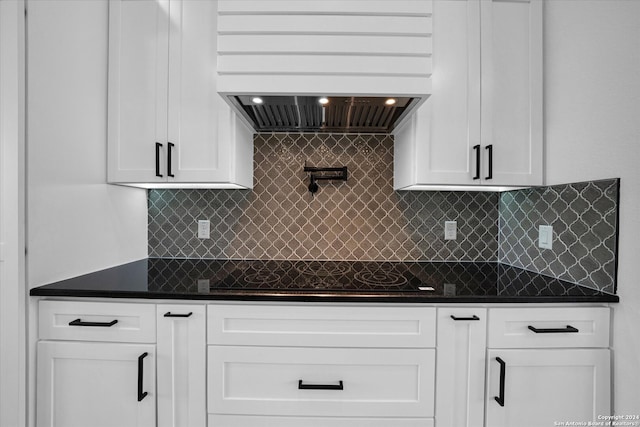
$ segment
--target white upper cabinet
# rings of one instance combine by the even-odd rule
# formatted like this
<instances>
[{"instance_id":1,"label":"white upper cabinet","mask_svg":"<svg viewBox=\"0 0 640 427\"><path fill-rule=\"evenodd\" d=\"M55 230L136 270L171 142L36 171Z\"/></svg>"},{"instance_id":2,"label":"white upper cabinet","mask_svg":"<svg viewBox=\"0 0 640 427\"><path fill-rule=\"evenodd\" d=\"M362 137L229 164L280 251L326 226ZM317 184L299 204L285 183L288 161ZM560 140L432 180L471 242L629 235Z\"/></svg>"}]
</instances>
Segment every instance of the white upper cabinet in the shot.
<instances>
[{"instance_id":1,"label":"white upper cabinet","mask_svg":"<svg viewBox=\"0 0 640 427\"><path fill-rule=\"evenodd\" d=\"M166 148L167 132L168 48L168 1L161 2L147 1L120 1L110 3L109 52L109 102L108 121L109 155L109 182L159 182L166 181L166 164L164 157L157 156L161 172L156 177L154 150L155 142Z\"/></svg>"},{"instance_id":2,"label":"white upper cabinet","mask_svg":"<svg viewBox=\"0 0 640 427\"><path fill-rule=\"evenodd\" d=\"M216 71L217 64L216 51L217 37L216 2L172 0L112 0L110 4L109 68L108 175L109 183L140 185L150 187L181 187L252 188L252 131L239 121L217 92Z\"/></svg>"},{"instance_id":3,"label":"white upper cabinet","mask_svg":"<svg viewBox=\"0 0 640 427\"><path fill-rule=\"evenodd\" d=\"M543 109L542 0L523 0L499 1L481 1L481 144L484 160L481 167L481 181L487 185L543 185L542 165L543 159ZM493 152L492 166L488 163L491 148Z\"/></svg>"},{"instance_id":4,"label":"white upper cabinet","mask_svg":"<svg viewBox=\"0 0 640 427\"><path fill-rule=\"evenodd\" d=\"M434 0L433 5L433 58L432 95L405 124L395 131L395 189L427 189L431 186L461 185L468 186L518 186L539 185L543 183L542 166L542 2L538 0L511 0L498 1L462 0L450 1Z\"/></svg>"}]
</instances>

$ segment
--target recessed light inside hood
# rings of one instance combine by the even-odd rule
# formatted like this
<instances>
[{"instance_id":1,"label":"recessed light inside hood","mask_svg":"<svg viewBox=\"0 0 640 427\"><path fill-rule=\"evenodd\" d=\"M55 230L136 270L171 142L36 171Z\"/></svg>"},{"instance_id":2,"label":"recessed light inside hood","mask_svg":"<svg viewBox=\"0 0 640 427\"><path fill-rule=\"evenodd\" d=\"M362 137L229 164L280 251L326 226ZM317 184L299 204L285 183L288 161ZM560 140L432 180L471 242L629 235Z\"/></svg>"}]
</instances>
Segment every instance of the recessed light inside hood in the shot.
<instances>
[{"instance_id":1,"label":"recessed light inside hood","mask_svg":"<svg viewBox=\"0 0 640 427\"><path fill-rule=\"evenodd\" d=\"M419 104L420 98L402 97L343 97L297 96L274 96L234 95L229 97L239 111L252 125L257 132L329 132L352 133L390 133L398 122Z\"/></svg>"}]
</instances>

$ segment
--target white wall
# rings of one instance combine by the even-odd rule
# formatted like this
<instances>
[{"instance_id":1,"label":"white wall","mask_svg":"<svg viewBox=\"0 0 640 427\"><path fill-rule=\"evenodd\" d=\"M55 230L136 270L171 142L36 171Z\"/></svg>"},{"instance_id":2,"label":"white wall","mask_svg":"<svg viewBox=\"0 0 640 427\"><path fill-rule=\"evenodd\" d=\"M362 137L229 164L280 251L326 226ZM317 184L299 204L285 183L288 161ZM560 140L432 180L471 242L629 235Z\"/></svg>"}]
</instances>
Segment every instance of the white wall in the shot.
<instances>
[{"instance_id":1,"label":"white wall","mask_svg":"<svg viewBox=\"0 0 640 427\"><path fill-rule=\"evenodd\" d=\"M615 308L613 334L614 357L615 413L620 414L638 414L640 410L638 387L640 383L640 274L639 270L640 238L640 0L552 0L545 3L545 123L547 183L552 184L616 177L621 177L619 261L618 291L621 301Z\"/></svg>"},{"instance_id":2,"label":"white wall","mask_svg":"<svg viewBox=\"0 0 640 427\"><path fill-rule=\"evenodd\" d=\"M24 4L22 0L2 0L0 4L0 427L24 426L26 419L26 306L24 240L25 201L24 196L25 179L24 126Z\"/></svg>"},{"instance_id":3,"label":"white wall","mask_svg":"<svg viewBox=\"0 0 640 427\"><path fill-rule=\"evenodd\" d=\"M106 185L106 176L108 4L103 0L82 1L35 0L27 2L27 64L28 230L28 280L31 287L147 257L147 219L146 194L144 190Z\"/></svg>"}]
</instances>

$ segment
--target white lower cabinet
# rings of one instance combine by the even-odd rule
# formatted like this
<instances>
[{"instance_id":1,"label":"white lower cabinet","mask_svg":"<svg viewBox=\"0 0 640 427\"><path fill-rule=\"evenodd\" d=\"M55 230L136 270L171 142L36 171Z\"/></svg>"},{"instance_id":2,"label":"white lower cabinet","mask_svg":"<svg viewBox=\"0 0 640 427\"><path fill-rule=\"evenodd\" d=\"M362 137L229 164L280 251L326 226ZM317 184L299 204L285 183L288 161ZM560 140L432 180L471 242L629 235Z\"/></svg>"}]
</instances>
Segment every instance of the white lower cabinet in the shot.
<instances>
[{"instance_id":1,"label":"white lower cabinet","mask_svg":"<svg viewBox=\"0 0 640 427\"><path fill-rule=\"evenodd\" d=\"M206 423L206 377L205 373L206 355L206 310L204 305L172 305L164 304L157 306L157 341L158 427L204 427Z\"/></svg>"},{"instance_id":2,"label":"white lower cabinet","mask_svg":"<svg viewBox=\"0 0 640 427\"><path fill-rule=\"evenodd\" d=\"M435 309L431 307L285 305L281 306L211 304L208 313L208 407L210 427L255 427L259 426L298 427L358 426L377 427L421 427L434 425L435 362Z\"/></svg>"},{"instance_id":3,"label":"white lower cabinet","mask_svg":"<svg viewBox=\"0 0 640 427\"><path fill-rule=\"evenodd\" d=\"M552 426L556 423L571 421L578 423L586 423L598 420L597 416L610 414L611 404L611 367L609 343L610 311L608 307L545 307L541 308L498 308L489 310L486 400L486 427L533 427Z\"/></svg>"},{"instance_id":4,"label":"white lower cabinet","mask_svg":"<svg viewBox=\"0 0 640 427\"><path fill-rule=\"evenodd\" d=\"M553 426L555 422L575 421L582 422L596 421L599 415L610 415L610 351L606 349L510 349L506 350L489 350L487 361L488 382L487 389L487 427L532 427Z\"/></svg>"},{"instance_id":5,"label":"white lower cabinet","mask_svg":"<svg viewBox=\"0 0 640 427\"><path fill-rule=\"evenodd\" d=\"M446 427L482 427L484 422L484 373L486 345L487 309L475 307L438 308L436 387L436 405L435 414L437 426Z\"/></svg>"},{"instance_id":6,"label":"white lower cabinet","mask_svg":"<svg viewBox=\"0 0 640 427\"><path fill-rule=\"evenodd\" d=\"M156 331L154 306L148 304L63 301L41 300L39 304L39 318L37 354L36 426L41 427L154 427L156 423Z\"/></svg>"},{"instance_id":7,"label":"white lower cabinet","mask_svg":"<svg viewBox=\"0 0 640 427\"><path fill-rule=\"evenodd\" d=\"M37 425L51 427L154 427L156 423L155 374L155 345L111 343L52 341L40 341L37 348L38 354Z\"/></svg>"},{"instance_id":8,"label":"white lower cabinet","mask_svg":"<svg viewBox=\"0 0 640 427\"><path fill-rule=\"evenodd\" d=\"M523 306L511 307L467 304L460 306L299 304L217 303L169 304L43 300L39 302L39 340L37 346L36 427L496 427L546 427L562 421L590 422L611 412L610 308L605 306Z\"/></svg>"},{"instance_id":9,"label":"white lower cabinet","mask_svg":"<svg viewBox=\"0 0 640 427\"><path fill-rule=\"evenodd\" d=\"M433 417L435 351L431 349L396 349L261 347L210 346L208 358L209 362L209 407L220 414L303 416L404 417Z\"/></svg>"},{"instance_id":10,"label":"white lower cabinet","mask_svg":"<svg viewBox=\"0 0 640 427\"><path fill-rule=\"evenodd\" d=\"M202 304L105 303L101 302L42 300L39 304L39 341L37 345L37 357L36 426L43 427L206 427L206 306Z\"/></svg>"}]
</instances>

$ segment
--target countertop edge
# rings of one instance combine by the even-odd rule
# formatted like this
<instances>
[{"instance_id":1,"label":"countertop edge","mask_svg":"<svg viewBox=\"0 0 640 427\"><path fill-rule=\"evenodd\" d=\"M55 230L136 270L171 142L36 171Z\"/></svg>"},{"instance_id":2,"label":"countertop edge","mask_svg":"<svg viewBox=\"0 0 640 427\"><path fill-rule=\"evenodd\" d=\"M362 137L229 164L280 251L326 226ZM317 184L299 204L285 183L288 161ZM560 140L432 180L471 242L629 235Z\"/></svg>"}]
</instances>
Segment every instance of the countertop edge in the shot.
<instances>
[{"instance_id":1,"label":"countertop edge","mask_svg":"<svg viewBox=\"0 0 640 427\"><path fill-rule=\"evenodd\" d=\"M228 300L233 301L274 301L319 302L414 303L525 303L616 303L620 301L618 295L582 296L466 296L449 297L445 296L381 295L377 294L343 295L332 293L304 293L282 292L243 293L193 294L167 293L156 293L133 291L109 291L48 289L41 287L30 289L30 296L37 296L109 298L120 299L126 298L133 299L164 299L210 301Z\"/></svg>"}]
</instances>

